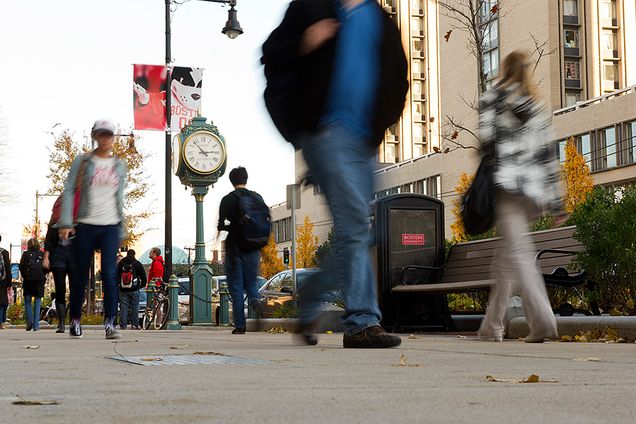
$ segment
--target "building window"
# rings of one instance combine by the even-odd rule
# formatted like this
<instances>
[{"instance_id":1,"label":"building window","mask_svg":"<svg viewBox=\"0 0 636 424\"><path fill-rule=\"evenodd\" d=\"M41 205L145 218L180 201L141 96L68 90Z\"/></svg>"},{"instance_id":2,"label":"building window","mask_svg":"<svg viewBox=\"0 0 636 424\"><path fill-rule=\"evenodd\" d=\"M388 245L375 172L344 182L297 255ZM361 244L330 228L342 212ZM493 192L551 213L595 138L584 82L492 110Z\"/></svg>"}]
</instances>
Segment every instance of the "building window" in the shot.
<instances>
[{"instance_id":1,"label":"building window","mask_svg":"<svg viewBox=\"0 0 636 424\"><path fill-rule=\"evenodd\" d=\"M575 105L577 102L581 101L581 94L580 92L572 91L566 91L565 96L565 106L567 107Z\"/></svg>"},{"instance_id":2,"label":"building window","mask_svg":"<svg viewBox=\"0 0 636 424\"><path fill-rule=\"evenodd\" d=\"M604 61L603 66L603 89L606 91L612 91L619 88L619 72L618 63L614 62Z\"/></svg>"},{"instance_id":3,"label":"building window","mask_svg":"<svg viewBox=\"0 0 636 424\"><path fill-rule=\"evenodd\" d=\"M577 137L577 149L580 154L584 157L585 162L588 167L591 167L592 155L591 138L590 134L585 134Z\"/></svg>"},{"instance_id":4,"label":"building window","mask_svg":"<svg viewBox=\"0 0 636 424\"><path fill-rule=\"evenodd\" d=\"M565 61L565 76L566 80L580 80L580 66L579 62L569 61Z\"/></svg>"},{"instance_id":5,"label":"building window","mask_svg":"<svg viewBox=\"0 0 636 424\"><path fill-rule=\"evenodd\" d=\"M284 218L280 220L273 222L273 226L276 243L280 243L290 241L292 232L291 223L291 217L287 217L289 218Z\"/></svg>"},{"instance_id":6,"label":"building window","mask_svg":"<svg viewBox=\"0 0 636 424\"><path fill-rule=\"evenodd\" d=\"M490 88L492 81L498 76L499 64L498 21L497 0L483 0L480 12L481 31L482 61L482 72L486 80L486 88Z\"/></svg>"},{"instance_id":7,"label":"building window","mask_svg":"<svg viewBox=\"0 0 636 424\"><path fill-rule=\"evenodd\" d=\"M599 7L599 12L601 20L610 20L613 24L616 19L616 0L601 0Z\"/></svg>"},{"instance_id":8,"label":"building window","mask_svg":"<svg viewBox=\"0 0 636 424\"><path fill-rule=\"evenodd\" d=\"M578 17L578 7L577 0L564 0L564 15L567 16L574 16Z\"/></svg>"},{"instance_id":9,"label":"building window","mask_svg":"<svg viewBox=\"0 0 636 424\"><path fill-rule=\"evenodd\" d=\"M423 0L411 0L411 3L412 13L420 15L423 14L423 10L424 8L423 4Z\"/></svg>"},{"instance_id":10,"label":"building window","mask_svg":"<svg viewBox=\"0 0 636 424\"><path fill-rule=\"evenodd\" d=\"M599 152L602 156L599 161L600 169L612 168L617 166L616 145L616 131L615 127L609 127L599 131L600 135L600 141Z\"/></svg>"},{"instance_id":11,"label":"building window","mask_svg":"<svg viewBox=\"0 0 636 424\"><path fill-rule=\"evenodd\" d=\"M578 29L565 29L564 32L564 41L565 39L564 46L567 48L578 49L579 47L579 33Z\"/></svg>"},{"instance_id":12,"label":"building window","mask_svg":"<svg viewBox=\"0 0 636 424\"><path fill-rule=\"evenodd\" d=\"M624 140L625 144L625 148L627 152L627 163L636 163L636 121L625 123L626 129L626 139Z\"/></svg>"},{"instance_id":13,"label":"building window","mask_svg":"<svg viewBox=\"0 0 636 424\"><path fill-rule=\"evenodd\" d=\"M399 162L398 147L398 145L393 143L386 143L385 146L385 163L395 163Z\"/></svg>"},{"instance_id":14,"label":"building window","mask_svg":"<svg viewBox=\"0 0 636 424\"><path fill-rule=\"evenodd\" d=\"M566 140L562 140L558 142L558 155L560 163L564 163L565 161L566 153L565 155Z\"/></svg>"}]
</instances>

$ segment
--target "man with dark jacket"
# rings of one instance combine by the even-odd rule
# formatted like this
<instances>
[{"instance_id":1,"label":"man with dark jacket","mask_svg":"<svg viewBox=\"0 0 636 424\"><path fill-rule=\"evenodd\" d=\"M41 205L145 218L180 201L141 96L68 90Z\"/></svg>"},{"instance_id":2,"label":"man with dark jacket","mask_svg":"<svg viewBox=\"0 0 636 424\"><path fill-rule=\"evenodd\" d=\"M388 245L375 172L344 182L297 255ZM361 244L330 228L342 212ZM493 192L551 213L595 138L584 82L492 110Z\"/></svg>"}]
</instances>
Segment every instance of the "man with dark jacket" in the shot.
<instances>
[{"instance_id":1,"label":"man with dark jacket","mask_svg":"<svg viewBox=\"0 0 636 424\"><path fill-rule=\"evenodd\" d=\"M372 197L372 157L387 128L400 118L408 88L407 65L398 29L375 0L298 0L291 2L283 21L263 45L263 61L268 84L265 93L266 105L275 124L285 138L302 151L312 177L325 195L334 219L335 255L322 272L314 274L298 293L300 312L300 341L312 345L318 343L313 329L318 309L330 290L344 288L345 312L342 318L345 329L343 344L345 348L380 348L397 346L402 342L398 336L386 334L380 325L381 316L376 297L376 282L368 251L368 204Z\"/></svg>"},{"instance_id":2,"label":"man with dark jacket","mask_svg":"<svg viewBox=\"0 0 636 424\"><path fill-rule=\"evenodd\" d=\"M9 303L13 300L8 298L8 290L12 285L12 280L10 256L8 251L0 247L0 264L0 329L4 329L4 324L6 320L6 314ZM0 241L3 239L0 235Z\"/></svg>"},{"instance_id":3,"label":"man with dark jacket","mask_svg":"<svg viewBox=\"0 0 636 424\"><path fill-rule=\"evenodd\" d=\"M244 309L244 294L247 293L250 307L257 308L259 300L257 281L260 253L259 249L242 246L241 210L240 203L242 198L251 198L264 206L269 218L269 211L265 205L261 196L257 193L246 188L248 177L247 171L243 166L230 170L229 178L235 190L222 198L219 209L219 219L217 227L218 232L227 230L228 234L225 240L225 269L232 305L233 322L235 327L231 334L246 334L246 321Z\"/></svg>"},{"instance_id":4,"label":"man with dark jacket","mask_svg":"<svg viewBox=\"0 0 636 424\"><path fill-rule=\"evenodd\" d=\"M139 307L139 290L146 286L147 282L144 267L135 257L136 252L132 249L129 249L126 256L117 264L117 279L119 286L120 329L125 330L129 321L129 312L130 314L130 321L133 329L140 330L138 313Z\"/></svg>"}]
</instances>

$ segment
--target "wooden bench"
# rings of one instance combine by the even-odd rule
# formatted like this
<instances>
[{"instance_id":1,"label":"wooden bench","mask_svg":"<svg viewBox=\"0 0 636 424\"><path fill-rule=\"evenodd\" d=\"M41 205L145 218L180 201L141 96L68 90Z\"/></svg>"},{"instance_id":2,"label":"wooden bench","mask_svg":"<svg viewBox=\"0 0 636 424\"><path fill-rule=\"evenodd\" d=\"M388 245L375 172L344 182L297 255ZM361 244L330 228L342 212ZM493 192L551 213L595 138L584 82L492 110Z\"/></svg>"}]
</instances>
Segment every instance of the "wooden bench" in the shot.
<instances>
[{"instance_id":1,"label":"wooden bench","mask_svg":"<svg viewBox=\"0 0 636 424\"><path fill-rule=\"evenodd\" d=\"M397 328L399 317L399 298L406 294L443 294L455 292L468 292L478 290L488 290L496 281L491 274L491 266L496 249L502 246L502 238L491 238L482 240L460 243L453 246L449 252L445 264L439 267L411 265L402 268L400 283L391 289L391 293L397 297L397 315L395 324ZM571 226L531 233L537 252L534 260L539 263L546 285L570 288L576 291L576 287L586 282L586 271L571 273L568 269L576 252L583 249L581 243L571 237L575 228ZM453 329L450 313L446 310L443 320L447 329ZM424 271L425 277L417 279L418 271ZM598 307L592 304L593 313L599 314ZM438 278L430 277L436 274Z\"/></svg>"}]
</instances>

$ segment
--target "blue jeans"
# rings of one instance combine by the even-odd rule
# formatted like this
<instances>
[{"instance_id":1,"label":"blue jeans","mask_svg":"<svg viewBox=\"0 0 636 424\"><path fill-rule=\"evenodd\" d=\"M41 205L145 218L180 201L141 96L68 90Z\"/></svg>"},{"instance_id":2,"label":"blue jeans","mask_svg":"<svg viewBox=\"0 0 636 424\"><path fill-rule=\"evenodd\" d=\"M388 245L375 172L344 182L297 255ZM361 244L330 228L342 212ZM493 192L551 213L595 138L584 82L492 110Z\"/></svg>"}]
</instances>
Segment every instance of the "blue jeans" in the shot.
<instances>
[{"instance_id":1,"label":"blue jeans","mask_svg":"<svg viewBox=\"0 0 636 424\"><path fill-rule=\"evenodd\" d=\"M298 291L299 311L300 324L308 324L316 319L321 304L329 299L332 292L339 289L343 291L345 303L345 312L341 318L346 334L354 334L374 325L378 325L381 320L381 313L378 306L376 277L373 272L369 252L369 204L371 200L373 187L372 160L373 151L368 141L339 125L332 125L304 138L302 142L303 155L311 173L324 194L334 220L334 240L331 256L321 272L312 275Z\"/></svg>"},{"instance_id":2,"label":"blue jeans","mask_svg":"<svg viewBox=\"0 0 636 424\"><path fill-rule=\"evenodd\" d=\"M42 297L24 296L25 304L25 311L26 315L27 325L31 324L34 330L39 330L39 325L40 317L41 303Z\"/></svg>"},{"instance_id":3,"label":"blue jeans","mask_svg":"<svg viewBox=\"0 0 636 424\"><path fill-rule=\"evenodd\" d=\"M139 290L131 291L125 291L119 290L120 324L121 327L126 327L130 321L132 326L139 326L139 317L138 313L139 309Z\"/></svg>"},{"instance_id":4,"label":"blue jeans","mask_svg":"<svg viewBox=\"0 0 636 424\"><path fill-rule=\"evenodd\" d=\"M0 324L6 322L6 314L8 307L8 305L0 305Z\"/></svg>"},{"instance_id":5,"label":"blue jeans","mask_svg":"<svg viewBox=\"0 0 636 424\"><path fill-rule=\"evenodd\" d=\"M246 328L246 321L244 309L244 294L246 291L249 301L248 305L253 305L253 303L259 299L259 295L257 285L257 278L260 252L257 250L250 252L241 252L236 248L228 248L225 260L225 268L227 279L228 287L232 301L233 315L233 321L236 328Z\"/></svg>"},{"instance_id":6,"label":"blue jeans","mask_svg":"<svg viewBox=\"0 0 636 424\"><path fill-rule=\"evenodd\" d=\"M116 259L117 251L120 245L120 230L119 225L110 225L102 226L83 224L77 224L76 229L76 236L73 242L77 273L76 278L71 280L70 293L70 314L72 319L79 319L81 316L85 290L89 276L89 271L94 250L101 250L101 273L104 296L105 319L113 319L117 316L118 292L118 287L116 283Z\"/></svg>"}]
</instances>

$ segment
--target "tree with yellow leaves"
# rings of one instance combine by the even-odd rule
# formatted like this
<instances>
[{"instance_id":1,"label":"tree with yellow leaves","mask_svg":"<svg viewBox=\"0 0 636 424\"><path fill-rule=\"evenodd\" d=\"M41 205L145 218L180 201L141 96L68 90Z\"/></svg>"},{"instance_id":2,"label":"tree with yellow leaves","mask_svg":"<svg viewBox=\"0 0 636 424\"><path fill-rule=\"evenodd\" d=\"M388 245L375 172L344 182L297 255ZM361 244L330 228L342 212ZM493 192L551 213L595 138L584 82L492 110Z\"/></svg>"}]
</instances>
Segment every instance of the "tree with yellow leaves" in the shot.
<instances>
[{"instance_id":1,"label":"tree with yellow leaves","mask_svg":"<svg viewBox=\"0 0 636 424\"><path fill-rule=\"evenodd\" d=\"M124 194L124 210L127 233L122 241L122 246L131 245L142 236L143 231L140 227L142 221L150 217L151 213L147 208L140 204L148 192L149 186L145 172L144 167L148 154L138 151L135 145L135 138L131 136L124 137L116 136L112 150L114 156L124 161L127 167L127 179L126 190ZM58 194L63 191L65 182L74 159L79 155L89 151L89 146L81 146L74 141L71 134L67 130L54 137L53 147L49 149L50 155L50 165L48 177L52 183L47 194Z\"/></svg>"},{"instance_id":2,"label":"tree with yellow leaves","mask_svg":"<svg viewBox=\"0 0 636 424\"><path fill-rule=\"evenodd\" d=\"M260 273L264 278L268 279L284 269L284 265L282 259L278 254L277 247L273 234L270 234L270 237L266 246L261 250L260 269Z\"/></svg>"},{"instance_id":3,"label":"tree with yellow leaves","mask_svg":"<svg viewBox=\"0 0 636 424\"><path fill-rule=\"evenodd\" d=\"M303 225L297 228L297 238L296 236L297 246L296 263L298 268L307 268L316 267L316 252L318 245L318 237L313 234L314 224L305 214Z\"/></svg>"},{"instance_id":4,"label":"tree with yellow leaves","mask_svg":"<svg viewBox=\"0 0 636 424\"><path fill-rule=\"evenodd\" d=\"M565 160L562 167L562 175L565 185L565 208L567 213L572 213L578 204L582 203L586 198L588 194L592 191L594 185L593 180L590 174L590 168L586 165L584 157L577 150L574 138L570 137L566 142L565 151Z\"/></svg>"},{"instance_id":5,"label":"tree with yellow leaves","mask_svg":"<svg viewBox=\"0 0 636 424\"><path fill-rule=\"evenodd\" d=\"M460 176L457 186L455 188L457 195L453 202L452 212L455 217L455 222L450 226L453 233L453 242L459 242L466 241L470 238L466 233L461 214L461 210L463 197L469 188L474 178L474 175L470 175L465 172L463 172Z\"/></svg>"}]
</instances>

